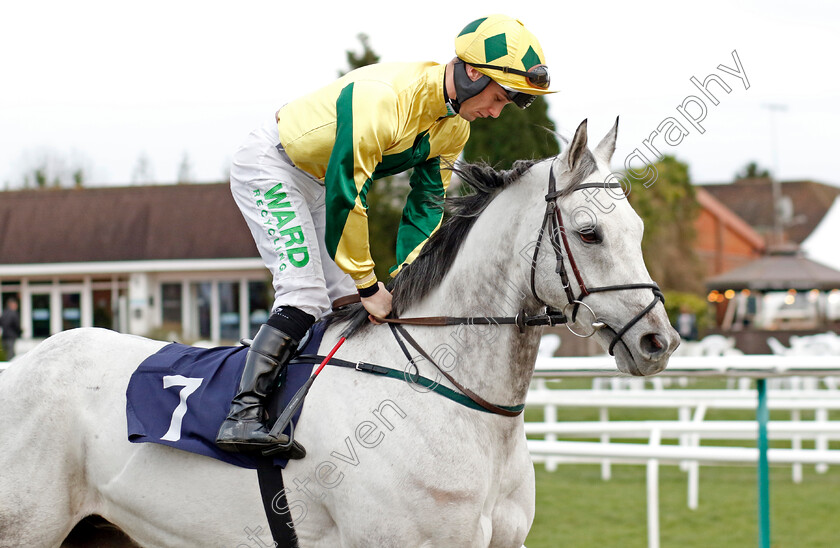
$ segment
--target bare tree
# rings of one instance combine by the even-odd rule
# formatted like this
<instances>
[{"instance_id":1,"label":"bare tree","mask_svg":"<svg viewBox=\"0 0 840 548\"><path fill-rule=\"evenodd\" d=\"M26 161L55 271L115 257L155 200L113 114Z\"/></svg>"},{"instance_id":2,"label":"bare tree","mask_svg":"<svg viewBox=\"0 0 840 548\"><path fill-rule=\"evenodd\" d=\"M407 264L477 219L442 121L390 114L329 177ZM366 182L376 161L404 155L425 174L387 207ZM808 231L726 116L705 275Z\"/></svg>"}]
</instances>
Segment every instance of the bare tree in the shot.
<instances>
[{"instance_id":1,"label":"bare tree","mask_svg":"<svg viewBox=\"0 0 840 548\"><path fill-rule=\"evenodd\" d=\"M178 171L177 183L179 184L192 182L194 178L192 171L192 165L189 158L188 153L185 151L181 162Z\"/></svg>"},{"instance_id":2,"label":"bare tree","mask_svg":"<svg viewBox=\"0 0 840 548\"><path fill-rule=\"evenodd\" d=\"M87 182L90 171L90 161L83 155L75 151L71 153L71 160L67 159L64 154L49 148L41 148L36 150L24 152L18 163L22 166L19 186L30 189L37 189L67 187L81 187ZM18 186L9 180L7 187Z\"/></svg>"},{"instance_id":3,"label":"bare tree","mask_svg":"<svg viewBox=\"0 0 840 548\"><path fill-rule=\"evenodd\" d=\"M150 184L154 182L154 175L150 159L144 150L138 157L131 174L131 184Z\"/></svg>"}]
</instances>

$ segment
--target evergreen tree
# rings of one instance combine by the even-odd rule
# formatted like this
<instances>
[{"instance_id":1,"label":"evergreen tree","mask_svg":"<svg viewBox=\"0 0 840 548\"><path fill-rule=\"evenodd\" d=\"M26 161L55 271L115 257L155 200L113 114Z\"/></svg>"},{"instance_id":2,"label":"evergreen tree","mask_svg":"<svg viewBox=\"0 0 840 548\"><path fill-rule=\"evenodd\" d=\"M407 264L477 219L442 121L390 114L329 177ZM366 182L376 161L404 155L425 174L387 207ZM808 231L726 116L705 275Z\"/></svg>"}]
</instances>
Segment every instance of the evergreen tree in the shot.
<instances>
[{"instance_id":1,"label":"evergreen tree","mask_svg":"<svg viewBox=\"0 0 840 548\"><path fill-rule=\"evenodd\" d=\"M469 162L482 161L499 169L509 169L517 159L539 159L557 155L560 150L559 143L553 132L556 126L548 115L548 102L540 95L529 107L523 110L512 104L505 106L498 119L478 119L470 123L470 138L464 149L464 159Z\"/></svg>"},{"instance_id":2,"label":"evergreen tree","mask_svg":"<svg viewBox=\"0 0 840 548\"><path fill-rule=\"evenodd\" d=\"M767 169L761 168L758 165L755 161L751 161L742 168L735 176L736 181L737 180L755 178L770 178L770 173Z\"/></svg>"},{"instance_id":3,"label":"evergreen tree","mask_svg":"<svg viewBox=\"0 0 840 548\"><path fill-rule=\"evenodd\" d=\"M665 156L653 165L657 173L656 181L648 187L635 182L629 195L629 201L644 222L644 234L642 242L642 249L651 277L665 290L703 294L704 267L694 251L696 235L694 224L700 210L690 178L688 165L671 156Z\"/></svg>"},{"instance_id":4,"label":"evergreen tree","mask_svg":"<svg viewBox=\"0 0 840 548\"><path fill-rule=\"evenodd\" d=\"M23 188L45 189L67 187L82 187L87 182L90 171L89 161L78 153L74 153L72 158L68 161L64 154L48 148L44 148L36 151L27 151L24 155L23 163L27 165L21 177Z\"/></svg>"},{"instance_id":5,"label":"evergreen tree","mask_svg":"<svg viewBox=\"0 0 840 548\"><path fill-rule=\"evenodd\" d=\"M410 188L407 177L402 174L396 177L387 177L376 181L370 186L366 199L368 206L368 224L371 255L375 263L375 272L378 279L386 281L390 278L389 269L396 264L396 241L403 207ZM378 62L380 57L370 48L367 35L362 33L357 36L362 46L362 53L347 50L348 71Z\"/></svg>"},{"instance_id":6,"label":"evergreen tree","mask_svg":"<svg viewBox=\"0 0 840 548\"><path fill-rule=\"evenodd\" d=\"M73 184L75 188L83 188L85 180L85 173L81 168L77 168L79 169L74 170L72 176L73 180Z\"/></svg>"},{"instance_id":7,"label":"evergreen tree","mask_svg":"<svg viewBox=\"0 0 840 548\"><path fill-rule=\"evenodd\" d=\"M369 36L364 33L359 33L356 38L361 42L362 50L360 54L350 50L346 50L346 57L349 68L347 72L339 71L339 76L342 76L348 72L358 68L379 62L380 58L371 48L369 44Z\"/></svg>"}]
</instances>

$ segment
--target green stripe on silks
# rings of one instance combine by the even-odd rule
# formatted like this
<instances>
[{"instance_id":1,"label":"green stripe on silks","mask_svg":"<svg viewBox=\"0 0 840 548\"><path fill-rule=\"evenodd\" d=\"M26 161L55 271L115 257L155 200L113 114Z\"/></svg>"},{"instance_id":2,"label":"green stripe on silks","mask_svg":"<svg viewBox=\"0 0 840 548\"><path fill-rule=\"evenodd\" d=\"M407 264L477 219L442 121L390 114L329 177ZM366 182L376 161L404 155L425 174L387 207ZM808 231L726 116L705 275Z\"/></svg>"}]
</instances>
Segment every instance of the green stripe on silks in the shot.
<instances>
[{"instance_id":1,"label":"green stripe on silks","mask_svg":"<svg viewBox=\"0 0 840 548\"><path fill-rule=\"evenodd\" d=\"M418 384L455 402L472 409L488 413L492 412L479 405L466 396L437 382L422 376L412 376L402 371L392 369L388 369L387 373L380 375L401 380L407 383ZM525 405L521 404L514 406L498 406L499 408L513 412L519 412L524 409Z\"/></svg>"},{"instance_id":2,"label":"green stripe on silks","mask_svg":"<svg viewBox=\"0 0 840 548\"><path fill-rule=\"evenodd\" d=\"M377 180L384 177L396 175L421 164L427 160L431 149L429 131L424 131L416 136L414 141L411 147L399 153L385 155L375 169L372 175L373 180Z\"/></svg>"},{"instance_id":3,"label":"green stripe on silks","mask_svg":"<svg viewBox=\"0 0 840 548\"><path fill-rule=\"evenodd\" d=\"M432 233L438 226L443 216L443 200L445 193L440 172L440 157L434 157L415 167L410 178L411 189L406 200L398 231L396 247L396 264L401 265L417 246L428 240ZM429 202L440 200L440 207L436 207ZM398 267L394 266L392 271Z\"/></svg>"},{"instance_id":4,"label":"green stripe on silks","mask_svg":"<svg viewBox=\"0 0 840 548\"><path fill-rule=\"evenodd\" d=\"M336 133L335 144L329 160L325 177L325 195L326 209L333 214L327 216L325 226L325 243L330 257L334 259L349 213L355 206L355 200L358 194L354 177L355 166L354 159L353 126L353 82L340 91L336 104Z\"/></svg>"}]
</instances>

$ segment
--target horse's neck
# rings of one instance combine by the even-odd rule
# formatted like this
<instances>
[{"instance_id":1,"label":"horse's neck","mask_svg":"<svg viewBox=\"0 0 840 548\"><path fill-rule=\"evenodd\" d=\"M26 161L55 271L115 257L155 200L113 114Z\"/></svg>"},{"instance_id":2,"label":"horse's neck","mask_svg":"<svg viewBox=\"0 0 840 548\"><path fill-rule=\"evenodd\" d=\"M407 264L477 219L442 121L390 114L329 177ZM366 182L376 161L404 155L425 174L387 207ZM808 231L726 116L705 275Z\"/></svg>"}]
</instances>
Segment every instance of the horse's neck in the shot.
<instances>
[{"instance_id":1,"label":"horse's neck","mask_svg":"<svg viewBox=\"0 0 840 548\"><path fill-rule=\"evenodd\" d=\"M431 316L472 316L477 317L514 316L523 308L535 312L536 301L531 297L528 282L529 263L519 254L521 245L513 243L522 239L500 237L497 230L489 230L491 224L499 224L498 211L488 211L477 222L440 285L424 299L404 312L402 317ZM523 402L530 382L542 329L528 327L523 334L515 325L463 325L450 327L427 328L417 335L423 338L422 344L434 358L436 354L455 367L448 372L457 380L489 401L499 404L518 404Z\"/></svg>"}]
</instances>

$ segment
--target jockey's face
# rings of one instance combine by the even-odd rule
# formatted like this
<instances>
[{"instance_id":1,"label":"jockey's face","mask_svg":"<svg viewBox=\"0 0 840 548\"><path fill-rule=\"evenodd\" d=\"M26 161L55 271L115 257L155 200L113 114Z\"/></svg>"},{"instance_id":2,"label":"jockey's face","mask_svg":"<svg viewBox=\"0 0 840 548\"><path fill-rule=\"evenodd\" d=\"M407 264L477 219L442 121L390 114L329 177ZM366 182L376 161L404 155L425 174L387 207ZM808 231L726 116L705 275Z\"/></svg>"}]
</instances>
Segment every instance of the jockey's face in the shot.
<instances>
[{"instance_id":1,"label":"jockey's face","mask_svg":"<svg viewBox=\"0 0 840 548\"><path fill-rule=\"evenodd\" d=\"M486 118L488 117L497 118L505 105L511 102L505 90L495 81L491 81L489 85L480 93L472 97L461 103L460 109L458 114L466 120L471 122L477 118Z\"/></svg>"}]
</instances>

